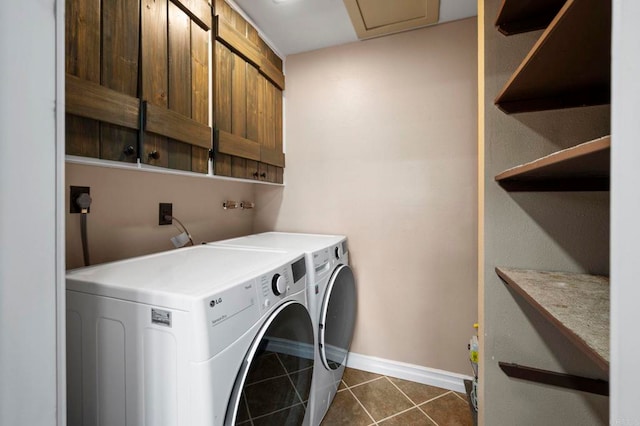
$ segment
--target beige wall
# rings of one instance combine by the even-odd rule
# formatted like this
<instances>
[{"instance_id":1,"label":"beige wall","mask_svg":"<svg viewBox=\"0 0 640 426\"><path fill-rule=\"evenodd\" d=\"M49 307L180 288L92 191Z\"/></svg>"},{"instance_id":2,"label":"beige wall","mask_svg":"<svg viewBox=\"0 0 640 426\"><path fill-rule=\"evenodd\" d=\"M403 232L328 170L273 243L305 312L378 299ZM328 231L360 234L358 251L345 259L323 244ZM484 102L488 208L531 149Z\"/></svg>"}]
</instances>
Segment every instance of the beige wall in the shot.
<instances>
[{"instance_id":1,"label":"beige wall","mask_svg":"<svg viewBox=\"0 0 640 426\"><path fill-rule=\"evenodd\" d=\"M69 186L90 186L92 203L88 221L88 233L91 263L101 263L174 248L169 239L181 232L174 226L158 226L158 203L163 202L173 202L173 214L188 228L196 243L247 234L251 231L254 213L250 210L222 210L222 203L225 199L254 201L254 184L234 182L201 177L194 177L81 165L66 163L66 205L69 206ZM67 268L75 268L83 265L79 214L69 214L67 206L66 229L66 258Z\"/></svg>"},{"instance_id":2,"label":"beige wall","mask_svg":"<svg viewBox=\"0 0 640 426\"><path fill-rule=\"evenodd\" d=\"M351 258L358 281L359 301L357 324L352 350L358 353L466 374L471 373L465 348L477 317L477 175L476 128L477 124L476 19L474 18L390 36L291 56L286 61L286 140L287 162L285 188L256 187L258 209L253 231L278 230L346 234L350 239Z\"/></svg>"}]
</instances>

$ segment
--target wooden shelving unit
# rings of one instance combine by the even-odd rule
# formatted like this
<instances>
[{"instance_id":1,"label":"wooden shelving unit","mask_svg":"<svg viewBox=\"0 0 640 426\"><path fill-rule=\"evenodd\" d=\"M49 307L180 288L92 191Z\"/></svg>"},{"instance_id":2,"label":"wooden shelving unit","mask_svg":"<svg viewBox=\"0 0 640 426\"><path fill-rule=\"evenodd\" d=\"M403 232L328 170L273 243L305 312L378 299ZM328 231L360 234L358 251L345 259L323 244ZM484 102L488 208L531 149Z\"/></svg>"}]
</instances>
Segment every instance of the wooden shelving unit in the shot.
<instances>
[{"instance_id":1,"label":"wooden shelving unit","mask_svg":"<svg viewBox=\"0 0 640 426\"><path fill-rule=\"evenodd\" d=\"M506 113L514 113L583 106L606 104L610 102L611 10L611 2L600 0L568 0L509 80L495 100L495 104Z\"/></svg>"},{"instance_id":2,"label":"wooden shelving unit","mask_svg":"<svg viewBox=\"0 0 640 426\"><path fill-rule=\"evenodd\" d=\"M485 326L493 329L493 335L485 336L485 359L495 360L504 375L499 383L485 385L494 398L510 399L516 390L520 399L525 394L538 404L557 404L581 419L579 424L592 424L599 417L583 411L567 392L563 398L560 393L544 395L541 387L521 388L520 380L602 396L609 396L609 279L603 276L562 272L543 271L549 267L573 270L573 263L559 259L555 254L576 249L594 255L580 267L607 274L608 268L601 249L608 241L602 230L607 219L598 215L608 201L600 194L567 197L565 207L555 204L541 205L524 195L525 199L499 196L487 190L485 202L492 205L485 212L486 261L493 265L502 264L504 260L540 270L496 268L496 273L516 300L505 305L501 295L505 290L494 284L499 280L488 271L484 277ZM493 100L498 109L486 108L485 136L494 139L484 148L485 169L500 171L493 179L506 191L608 191L610 184L611 136L585 141L609 133L609 109L603 108L564 111L560 114L535 115L536 125L528 126L528 119L506 120L498 115L609 104L611 91L611 0L487 0L491 10L498 12L495 22L498 32L506 36L542 29L537 40L530 49L519 43L507 43L501 35L485 35L485 43L492 49L485 53L484 73L499 78L517 52L523 59ZM593 365L592 372L560 363L553 372L538 365L522 365L517 362L532 359L523 352L520 356L512 351L512 338L520 346L550 359L565 349L551 328L566 336ZM508 162L515 152L528 160L537 157L547 143L553 143L555 128L562 128L563 135L572 134L577 145L519 165ZM574 216L586 233L579 236L555 232L565 215ZM520 310L529 307L541 315L535 321L547 321L551 327L540 329L530 324ZM501 411L484 412L492 424L508 423L509 419ZM505 218L515 200L528 213ZM516 225L520 231L517 252L513 248ZM544 223L535 220L539 213L550 219ZM543 341L531 338L534 331ZM491 182L485 182L485 190L491 188ZM485 82L493 87L492 80L485 78ZM540 129L546 123L550 124L548 129ZM594 227L593 235L589 235L590 226ZM497 373L489 369L485 375ZM520 329L527 329L517 338Z\"/></svg>"},{"instance_id":3,"label":"wooden shelving unit","mask_svg":"<svg viewBox=\"0 0 640 426\"><path fill-rule=\"evenodd\" d=\"M495 180L508 191L609 191L610 169L610 158L611 136L606 136L552 154L528 163L511 168L495 176Z\"/></svg>"},{"instance_id":4,"label":"wooden shelving unit","mask_svg":"<svg viewBox=\"0 0 640 426\"><path fill-rule=\"evenodd\" d=\"M552 272L503 268L496 268L496 272L501 279L572 341L604 371L609 372L609 279L601 276L559 272Z\"/></svg>"},{"instance_id":5,"label":"wooden shelving unit","mask_svg":"<svg viewBox=\"0 0 640 426\"><path fill-rule=\"evenodd\" d=\"M504 0L495 23L498 30L505 35L512 35L546 28L562 7L566 0Z\"/></svg>"}]
</instances>

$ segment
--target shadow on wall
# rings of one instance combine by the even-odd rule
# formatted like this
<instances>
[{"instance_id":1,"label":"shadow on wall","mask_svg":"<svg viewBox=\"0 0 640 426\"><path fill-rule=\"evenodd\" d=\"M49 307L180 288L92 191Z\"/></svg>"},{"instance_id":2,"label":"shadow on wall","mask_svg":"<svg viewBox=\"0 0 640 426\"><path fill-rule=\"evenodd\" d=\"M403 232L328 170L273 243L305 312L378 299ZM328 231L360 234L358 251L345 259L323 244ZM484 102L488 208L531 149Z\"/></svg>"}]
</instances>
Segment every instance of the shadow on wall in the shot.
<instances>
[{"instance_id":1,"label":"shadow on wall","mask_svg":"<svg viewBox=\"0 0 640 426\"><path fill-rule=\"evenodd\" d=\"M552 239L582 268L589 274L609 275L609 192L552 192L550 193L510 193L512 198L541 228Z\"/></svg>"},{"instance_id":2,"label":"shadow on wall","mask_svg":"<svg viewBox=\"0 0 640 426\"><path fill-rule=\"evenodd\" d=\"M576 109L564 109L516 114L511 114L509 117L518 121L539 135L541 141L550 141L554 150L560 150L610 134L610 105L587 107L580 108L580 114L576 114Z\"/></svg>"}]
</instances>

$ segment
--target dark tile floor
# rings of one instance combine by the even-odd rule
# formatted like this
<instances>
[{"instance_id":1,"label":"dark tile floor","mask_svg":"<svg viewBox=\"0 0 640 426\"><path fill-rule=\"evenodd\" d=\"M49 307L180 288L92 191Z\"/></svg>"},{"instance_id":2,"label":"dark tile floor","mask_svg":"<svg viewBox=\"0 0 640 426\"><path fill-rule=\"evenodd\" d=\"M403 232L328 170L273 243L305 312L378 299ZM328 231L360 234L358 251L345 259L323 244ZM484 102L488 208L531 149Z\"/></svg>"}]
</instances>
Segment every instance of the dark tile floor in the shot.
<instances>
[{"instance_id":1,"label":"dark tile floor","mask_svg":"<svg viewBox=\"0 0 640 426\"><path fill-rule=\"evenodd\" d=\"M341 425L358 426L380 425L385 426L427 425L432 426L472 426L473 422L465 395L444 389L390 377L347 368L337 394L322 423L323 426L337 426Z\"/></svg>"},{"instance_id":2,"label":"dark tile floor","mask_svg":"<svg viewBox=\"0 0 640 426\"><path fill-rule=\"evenodd\" d=\"M313 360L306 359L286 354L267 351L260 351L257 355L249 370L241 398L236 421L237 424L249 426L298 425L302 423L305 413L309 396L313 369Z\"/></svg>"}]
</instances>

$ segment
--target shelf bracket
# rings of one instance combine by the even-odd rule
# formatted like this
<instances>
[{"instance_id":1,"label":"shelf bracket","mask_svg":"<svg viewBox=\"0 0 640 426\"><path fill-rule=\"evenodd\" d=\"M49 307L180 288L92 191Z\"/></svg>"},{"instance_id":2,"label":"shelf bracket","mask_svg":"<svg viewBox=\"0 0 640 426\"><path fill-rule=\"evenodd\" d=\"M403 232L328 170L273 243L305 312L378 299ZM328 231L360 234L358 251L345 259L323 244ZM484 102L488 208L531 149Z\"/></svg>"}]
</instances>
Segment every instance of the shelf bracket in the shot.
<instances>
[{"instance_id":1,"label":"shelf bracket","mask_svg":"<svg viewBox=\"0 0 640 426\"><path fill-rule=\"evenodd\" d=\"M505 374L510 377L570 389L607 396L609 396L609 382L604 380L588 378L529 367L512 363L500 362L498 364Z\"/></svg>"}]
</instances>

